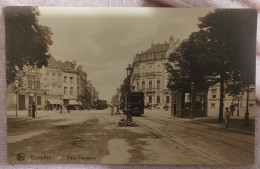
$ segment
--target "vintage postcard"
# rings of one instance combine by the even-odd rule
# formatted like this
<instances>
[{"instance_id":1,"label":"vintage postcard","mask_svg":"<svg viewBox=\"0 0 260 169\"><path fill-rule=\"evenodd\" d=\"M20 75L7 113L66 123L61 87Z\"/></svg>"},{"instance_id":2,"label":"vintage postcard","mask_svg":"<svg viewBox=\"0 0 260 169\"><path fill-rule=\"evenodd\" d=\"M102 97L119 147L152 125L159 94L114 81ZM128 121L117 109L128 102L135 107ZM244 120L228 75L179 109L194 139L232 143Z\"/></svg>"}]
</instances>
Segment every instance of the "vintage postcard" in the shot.
<instances>
[{"instance_id":1,"label":"vintage postcard","mask_svg":"<svg viewBox=\"0 0 260 169\"><path fill-rule=\"evenodd\" d=\"M6 94L8 162L12 164L44 164L48 163L65 164L161 164L174 165L178 164L233 165L249 165L255 162L255 118L256 114L255 87L256 37L257 9L212 9L138 8L100 8L78 7L50 7L14 6L4 8L6 40Z\"/></svg>"}]
</instances>

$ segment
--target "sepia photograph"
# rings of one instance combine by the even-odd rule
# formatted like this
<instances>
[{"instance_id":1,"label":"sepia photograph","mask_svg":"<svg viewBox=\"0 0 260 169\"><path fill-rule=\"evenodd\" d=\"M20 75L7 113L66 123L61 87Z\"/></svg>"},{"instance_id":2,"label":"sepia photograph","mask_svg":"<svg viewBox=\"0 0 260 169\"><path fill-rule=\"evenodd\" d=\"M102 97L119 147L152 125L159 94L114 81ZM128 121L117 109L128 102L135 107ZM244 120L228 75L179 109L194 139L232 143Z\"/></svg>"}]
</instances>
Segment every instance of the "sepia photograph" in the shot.
<instances>
[{"instance_id":1,"label":"sepia photograph","mask_svg":"<svg viewBox=\"0 0 260 169\"><path fill-rule=\"evenodd\" d=\"M9 164L154 164L177 165L252 165L255 161L255 117L257 116L255 83L256 69L256 43L257 9L174 8L92 7L55 7L9 6L4 8L5 26L6 62L7 155Z\"/></svg>"}]
</instances>

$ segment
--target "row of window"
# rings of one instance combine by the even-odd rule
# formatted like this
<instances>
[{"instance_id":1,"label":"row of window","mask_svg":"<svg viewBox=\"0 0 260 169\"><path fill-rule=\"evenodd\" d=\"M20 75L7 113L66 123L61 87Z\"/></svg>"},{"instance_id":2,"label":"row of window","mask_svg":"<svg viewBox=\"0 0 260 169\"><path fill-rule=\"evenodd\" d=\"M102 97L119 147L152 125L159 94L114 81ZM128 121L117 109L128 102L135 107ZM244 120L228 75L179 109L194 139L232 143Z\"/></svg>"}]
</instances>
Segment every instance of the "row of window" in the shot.
<instances>
[{"instance_id":1,"label":"row of window","mask_svg":"<svg viewBox=\"0 0 260 169\"><path fill-rule=\"evenodd\" d=\"M36 99L37 99L36 102L37 105L41 105L42 101L41 100L41 96L37 96ZM34 96L29 96L29 105L32 105L33 104L33 100Z\"/></svg>"},{"instance_id":2,"label":"row of window","mask_svg":"<svg viewBox=\"0 0 260 169\"><path fill-rule=\"evenodd\" d=\"M254 99L255 97L255 88L250 88L249 97L249 98ZM217 98L217 89L211 89L211 98ZM224 97L225 99L225 95L224 93Z\"/></svg>"},{"instance_id":3,"label":"row of window","mask_svg":"<svg viewBox=\"0 0 260 169\"><path fill-rule=\"evenodd\" d=\"M156 103L159 104L160 104L161 100L160 101L160 96L157 96L156 99ZM170 103L170 96L166 96L166 102L167 104ZM151 96L149 96L149 103L152 104L153 97Z\"/></svg>"},{"instance_id":4,"label":"row of window","mask_svg":"<svg viewBox=\"0 0 260 169\"><path fill-rule=\"evenodd\" d=\"M144 65L140 68L142 68L141 72L144 73L154 73L155 71L154 70L154 66L153 65L149 65L149 66ZM157 65L157 71L158 73L162 72L162 68L161 65ZM134 73L140 73L140 70L138 65L134 70Z\"/></svg>"},{"instance_id":5,"label":"row of window","mask_svg":"<svg viewBox=\"0 0 260 169\"><path fill-rule=\"evenodd\" d=\"M51 73L53 75L51 76L52 80L56 80L56 73ZM57 78L58 76L58 81L61 81L62 79L62 74L58 74ZM47 73L46 72L46 76L49 80L50 74L50 73Z\"/></svg>"},{"instance_id":6,"label":"row of window","mask_svg":"<svg viewBox=\"0 0 260 169\"><path fill-rule=\"evenodd\" d=\"M67 90L69 89L66 87L64 87L64 95L68 95L68 92ZM73 87L70 87L70 92L69 90L70 93L69 94L72 95L74 94L73 89Z\"/></svg>"},{"instance_id":7,"label":"row of window","mask_svg":"<svg viewBox=\"0 0 260 169\"><path fill-rule=\"evenodd\" d=\"M137 58L139 60L154 59L160 59L161 58L164 53L165 55L165 52L159 53L161 52L154 52L152 53L139 55Z\"/></svg>"},{"instance_id":8,"label":"row of window","mask_svg":"<svg viewBox=\"0 0 260 169\"><path fill-rule=\"evenodd\" d=\"M153 89L153 87L152 87L153 85L153 81L150 80L149 82L148 89ZM160 80L157 80L157 81L156 85L157 83L157 89L160 89L161 88L161 84ZM145 90L145 81L142 81L142 88L141 89L143 90ZM136 84L137 89L140 89L140 88L139 83L139 81L137 81Z\"/></svg>"},{"instance_id":9,"label":"row of window","mask_svg":"<svg viewBox=\"0 0 260 169\"><path fill-rule=\"evenodd\" d=\"M211 103L211 108L215 108L216 107L216 103ZM254 104L252 103L247 104L251 107L254 107ZM235 102L234 107L238 107L238 104L236 103ZM223 102L223 107L225 107L224 104ZM218 102L218 104L219 104L219 103Z\"/></svg>"},{"instance_id":10,"label":"row of window","mask_svg":"<svg viewBox=\"0 0 260 169\"><path fill-rule=\"evenodd\" d=\"M71 77L64 76L64 83L68 83L67 82L68 77L70 81L69 81L72 85L73 83L73 77L69 76ZM55 80L57 80L56 77L56 73L52 73L52 78L53 82ZM58 74L57 78L58 76L58 81L61 81L62 79L62 74ZM48 78L49 80L50 74L51 73L46 73L47 80Z\"/></svg>"}]
</instances>

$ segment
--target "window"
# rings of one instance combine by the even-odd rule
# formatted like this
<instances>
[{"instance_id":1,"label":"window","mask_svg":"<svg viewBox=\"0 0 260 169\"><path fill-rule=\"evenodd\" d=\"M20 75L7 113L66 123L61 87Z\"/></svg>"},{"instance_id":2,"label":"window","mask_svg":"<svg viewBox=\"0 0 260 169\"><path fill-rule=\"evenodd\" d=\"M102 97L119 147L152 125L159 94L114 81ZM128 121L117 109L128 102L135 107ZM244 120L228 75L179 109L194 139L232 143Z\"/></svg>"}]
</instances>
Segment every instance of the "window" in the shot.
<instances>
[{"instance_id":1,"label":"window","mask_svg":"<svg viewBox=\"0 0 260 169\"><path fill-rule=\"evenodd\" d=\"M157 80L157 89L160 89L160 80Z\"/></svg>"},{"instance_id":2,"label":"window","mask_svg":"<svg viewBox=\"0 0 260 169\"><path fill-rule=\"evenodd\" d=\"M67 95L67 87L64 87L64 95Z\"/></svg>"},{"instance_id":3,"label":"window","mask_svg":"<svg viewBox=\"0 0 260 169\"><path fill-rule=\"evenodd\" d=\"M55 73L52 73L52 80L55 80Z\"/></svg>"},{"instance_id":4,"label":"window","mask_svg":"<svg viewBox=\"0 0 260 169\"><path fill-rule=\"evenodd\" d=\"M152 96L149 96L149 103L152 103Z\"/></svg>"},{"instance_id":5,"label":"window","mask_svg":"<svg viewBox=\"0 0 260 169\"><path fill-rule=\"evenodd\" d=\"M72 85L73 81L73 77L70 77L70 82Z\"/></svg>"},{"instance_id":6,"label":"window","mask_svg":"<svg viewBox=\"0 0 260 169\"><path fill-rule=\"evenodd\" d=\"M64 83L68 82L67 81L67 76L64 76Z\"/></svg>"},{"instance_id":7,"label":"window","mask_svg":"<svg viewBox=\"0 0 260 169\"><path fill-rule=\"evenodd\" d=\"M157 96L157 103L160 103L160 96Z\"/></svg>"},{"instance_id":8,"label":"window","mask_svg":"<svg viewBox=\"0 0 260 169\"><path fill-rule=\"evenodd\" d=\"M145 81L142 81L142 88L144 91L145 87Z\"/></svg>"},{"instance_id":9,"label":"window","mask_svg":"<svg viewBox=\"0 0 260 169\"><path fill-rule=\"evenodd\" d=\"M139 89L139 82L137 80L136 88Z\"/></svg>"},{"instance_id":10,"label":"window","mask_svg":"<svg viewBox=\"0 0 260 169\"><path fill-rule=\"evenodd\" d=\"M142 66L142 73L146 73L146 66Z\"/></svg>"},{"instance_id":11,"label":"window","mask_svg":"<svg viewBox=\"0 0 260 169\"><path fill-rule=\"evenodd\" d=\"M73 95L73 87L70 87L70 95Z\"/></svg>"},{"instance_id":12,"label":"window","mask_svg":"<svg viewBox=\"0 0 260 169\"><path fill-rule=\"evenodd\" d=\"M216 98L217 89L211 89L211 92L212 98Z\"/></svg>"},{"instance_id":13,"label":"window","mask_svg":"<svg viewBox=\"0 0 260 169\"><path fill-rule=\"evenodd\" d=\"M252 103L250 103L249 106L252 107L255 105Z\"/></svg>"},{"instance_id":14,"label":"window","mask_svg":"<svg viewBox=\"0 0 260 169\"><path fill-rule=\"evenodd\" d=\"M32 105L33 101L33 96L29 96L29 104Z\"/></svg>"},{"instance_id":15,"label":"window","mask_svg":"<svg viewBox=\"0 0 260 169\"><path fill-rule=\"evenodd\" d=\"M148 70L150 74L151 73L153 72L153 67L154 66L150 65Z\"/></svg>"},{"instance_id":16,"label":"window","mask_svg":"<svg viewBox=\"0 0 260 169\"><path fill-rule=\"evenodd\" d=\"M161 65L157 65L157 72L161 72Z\"/></svg>"},{"instance_id":17,"label":"window","mask_svg":"<svg viewBox=\"0 0 260 169\"><path fill-rule=\"evenodd\" d=\"M170 96L166 96L166 103L170 103Z\"/></svg>"},{"instance_id":18,"label":"window","mask_svg":"<svg viewBox=\"0 0 260 169\"><path fill-rule=\"evenodd\" d=\"M149 81L149 89L152 89L152 81Z\"/></svg>"},{"instance_id":19,"label":"window","mask_svg":"<svg viewBox=\"0 0 260 169\"><path fill-rule=\"evenodd\" d=\"M61 74L58 74L58 81L61 81Z\"/></svg>"},{"instance_id":20,"label":"window","mask_svg":"<svg viewBox=\"0 0 260 169\"><path fill-rule=\"evenodd\" d=\"M255 99L255 88L250 88L249 98L254 99Z\"/></svg>"},{"instance_id":21,"label":"window","mask_svg":"<svg viewBox=\"0 0 260 169\"><path fill-rule=\"evenodd\" d=\"M46 73L46 77L49 78L49 73Z\"/></svg>"},{"instance_id":22,"label":"window","mask_svg":"<svg viewBox=\"0 0 260 169\"><path fill-rule=\"evenodd\" d=\"M37 96L37 105L41 105L41 96Z\"/></svg>"},{"instance_id":23,"label":"window","mask_svg":"<svg viewBox=\"0 0 260 169\"><path fill-rule=\"evenodd\" d=\"M61 94L62 94L61 87L59 84L58 89L58 93Z\"/></svg>"},{"instance_id":24,"label":"window","mask_svg":"<svg viewBox=\"0 0 260 169\"><path fill-rule=\"evenodd\" d=\"M211 103L211 108L215 108L215 103Z\"/></svg>"}]
</instances>

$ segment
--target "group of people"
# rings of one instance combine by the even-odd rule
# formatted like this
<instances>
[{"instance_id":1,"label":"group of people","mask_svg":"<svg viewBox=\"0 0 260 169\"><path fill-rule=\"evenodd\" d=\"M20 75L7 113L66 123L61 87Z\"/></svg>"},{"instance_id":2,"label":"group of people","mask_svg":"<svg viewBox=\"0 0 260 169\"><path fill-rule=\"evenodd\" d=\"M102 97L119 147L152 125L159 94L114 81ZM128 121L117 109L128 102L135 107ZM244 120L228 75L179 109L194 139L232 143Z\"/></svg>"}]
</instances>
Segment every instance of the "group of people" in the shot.
<instances>
[{"instance_id":1,"label":"group of people","mask_svg":"<svg viewBox=\"0 0 260 169\"><path fill-rule=\"evenodd\" d=\"M28 111L28 116L32 116L32 118L36 118L36 107L35 102L32 102L32 104L29 104Z\"/></svg>"}]
</instances>

